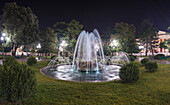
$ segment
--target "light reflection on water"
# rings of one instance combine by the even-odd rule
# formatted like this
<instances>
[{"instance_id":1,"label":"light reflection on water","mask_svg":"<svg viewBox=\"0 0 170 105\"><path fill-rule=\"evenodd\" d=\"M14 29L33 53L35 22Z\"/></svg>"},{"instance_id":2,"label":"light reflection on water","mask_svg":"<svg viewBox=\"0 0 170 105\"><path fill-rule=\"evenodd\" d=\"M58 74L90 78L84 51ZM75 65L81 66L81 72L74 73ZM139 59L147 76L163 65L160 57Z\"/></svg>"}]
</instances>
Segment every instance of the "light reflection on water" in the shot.
<instances>
[{"instance_id":1,"label":"light reflection on water","mask_svg":"<svg viewBox=\"0 0 170 105\"><path fill-rule=\"evenodd\" d=\"M60 66L59 66L54 69L51 68L47 68L41 72L45 73L44 74L50 77L62 80L72 81L85 82L95 82L110 81L114 80L119 79L119 69L122 67L115 65L109 65L105 67L108 69L97 72L81 72L80 71L78 72L73 70L71 65L62 65Z\"/></svg>"}]
</instances>

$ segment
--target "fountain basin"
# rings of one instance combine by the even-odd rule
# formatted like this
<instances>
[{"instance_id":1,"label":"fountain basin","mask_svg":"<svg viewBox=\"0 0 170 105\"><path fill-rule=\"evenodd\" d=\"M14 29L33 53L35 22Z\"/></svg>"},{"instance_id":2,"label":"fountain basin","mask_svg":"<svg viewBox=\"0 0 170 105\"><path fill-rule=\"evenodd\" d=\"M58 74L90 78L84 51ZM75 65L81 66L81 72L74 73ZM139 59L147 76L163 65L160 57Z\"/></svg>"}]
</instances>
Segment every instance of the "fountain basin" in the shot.
<instances>
[{"instance_id":1,"label":"fountain basin","mask_svg":"<svg viewBox=\"0 0 170 105\"><path fill-rule=\"evenodd\" d=\"M93 71L89 72L85 72L79 71L72 69L72 66L70 65L55 65L55 68L54 66L52 67L49 66L48 68L46 67L41 69L40 72L45 75L52 78L63 80L69 81L84 82L103 82L117 80L119 79L119 70L121 67L117 65L106 65L106 69L104 70L100 70L99 72Z\"/></svg>"}]
</instances>

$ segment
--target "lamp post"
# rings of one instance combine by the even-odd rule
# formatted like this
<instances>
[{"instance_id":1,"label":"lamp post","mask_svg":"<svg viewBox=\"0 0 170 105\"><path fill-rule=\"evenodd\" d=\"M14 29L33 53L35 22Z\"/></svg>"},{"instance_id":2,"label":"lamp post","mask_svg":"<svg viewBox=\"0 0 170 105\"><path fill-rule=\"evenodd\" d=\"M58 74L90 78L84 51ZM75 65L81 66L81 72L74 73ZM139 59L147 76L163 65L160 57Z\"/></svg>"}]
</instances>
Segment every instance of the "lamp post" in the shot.
<instances>
[{"instance_id":1,"label":"lamp post","mask_svg":"<svg viewBox=\"0 0 170 105\"><path fill-rule=\"evenodd\" d=\"M118 46L118 44L117 40L113 40L110 45L113 49L116 49L114 48ZM113 51L114 53L114 50Z\"/></svg>"},{"instance_id":2,"label":"lamp post","mask_svg":"<svg viewBox=\"0 0 170 105\"><path fill-rule=\"evenodd\" d=\"M60 45L59 50L63 52L63 59L65 55L64 54L64 48L68 45L65 41L64 39Z\"/></svg>"},{"instance_id":3,"label":"lamp post","mask_svg":"<svg viewBox=\"0 0 170 105\"><path fill-rule=\"evenodd\" d=\"M37 45L37 49L40 49L41 48L41 44L40 43ZM39 50L38 53L38 60L40 60Z\"/></svg>"},{"instance_id":4,"label":"lamp post","mask_svg":"<svg viewBox=\"0 0 170 105\"><path fill-rule=\"evenodd\" d=\"M9 37L6 36L6 33L2 33L1 39L3 48L3 60L4 58L4 49L5 41L10 39L9 38Z\"/></svg>"}]
</instances>

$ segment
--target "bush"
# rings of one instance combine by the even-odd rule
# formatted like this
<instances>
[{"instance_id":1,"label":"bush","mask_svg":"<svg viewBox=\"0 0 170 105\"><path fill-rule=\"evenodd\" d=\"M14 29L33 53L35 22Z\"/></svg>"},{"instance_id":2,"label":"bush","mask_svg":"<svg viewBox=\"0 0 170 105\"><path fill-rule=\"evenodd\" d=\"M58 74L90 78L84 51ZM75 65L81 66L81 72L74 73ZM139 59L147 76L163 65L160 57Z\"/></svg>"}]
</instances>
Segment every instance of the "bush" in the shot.
<instances>
[{"instance_id":1,"label":"bush","mask_svg":"<svg viewBox=\"0 0 170 105\"><path fill-rule=\"evenodd\" d=\"M2 99L7 101L10 102L15 102L20 101L29 97L35 92L36 83L35 74L26 64L22 64L16 63L15 64L8 66L4 66L0 67L0 94Z\"/></svg>"},{"instance_id":2,"label":"bush","mask_svg":"<svg viewBox=\"0 0 170 105\"><path fill-rule=\"evenodd\" d=\"M24 55L22 51L21 57L25 56Z\"/></svg>"},{"instance_id":3,"label":"bush","mask_svg":"<svg viewBox=\"0 0 170 105\"><path fill-rule=\"evenodd\" d=\"M13 64L18 63L18 61L14 59L16 58L13 56L6 56L3 61L3 65L6 66L15 65Z\"/></svg>"},{"instance_id":4,"label":"bush","mask_svg":"<svg viewBox=\"0 0 170 105\"><path fill-rule=\"evenodd\" d=\"M147 58L145 58L141 60L141 64L145 65L148 61L149 63L149 59Z\"/></svg>"},{"instance_id":5,"label":"bush","mask_svg":"<svg viewBox=\"0 0 170 105\"><path fill-rule=\"evenodd\" d=\"M55 58L56 56L57 55L53 55L52 57L51 55L51 59Z\"/></svg>"},{"instance_id":6,"label":"bush","mask_svg":"<svg viewBox=\"0 0 170 105\"><path fill-rule=\"evenodd\" d=\"M120 78L123 82L128 83L132 83L136 82L139 78L139 70L138 66L133 63L130 63L125 65L120 69L119 76Z\"/></svg>"},{"instance_id":7,"label":"bush","mask_svg":"<svg viewBox=\"0 0 170 105\"><path fill-rule=\"evenodd\" d=\"M149 72L155 72L158 68L158 66L156 62L150 62L150 61L145 64L145 69Z\"/></svg>"},{"instance_id":8,"label":"bush","mask_svg":"<svg viewBox=\"0 0 170 105\"><path fill-rule=\"evenodd\" d=\"M161 60L161 57L165 57L165 55L163 54L158 54L154 56L154 59Z\"/></svg>"},{"instance_id":9,"label":"bush","mask_svg":"<svg viewBox=\"0 0 170 105\"><path fill-rule=\"evenodd\" d=\"M129 55L130 61L134 61L136 58L137 57L133 55Z\"/></svg>"},{"instance_id":10,"label":"bush","mask_svg":"<svg viewBox=\"0 0 170 105\"><path fill-rule=\"evenodd\" d=\"M29 57L27 61L27 63L30 67L31 66L37 63L37 59L36 61L35 57Z\"/></svg>"},{"instance_id":11,"label":"bush","mask_svg":"<svg viewBox=\"0 0 170 105\"><path fill-rule=\"evenodd\" d=\"M138 61L132 61L134 62L130 62L132 63L138 66L138 67L142 67L142 64Z\"/></svg>"}]
</instances>

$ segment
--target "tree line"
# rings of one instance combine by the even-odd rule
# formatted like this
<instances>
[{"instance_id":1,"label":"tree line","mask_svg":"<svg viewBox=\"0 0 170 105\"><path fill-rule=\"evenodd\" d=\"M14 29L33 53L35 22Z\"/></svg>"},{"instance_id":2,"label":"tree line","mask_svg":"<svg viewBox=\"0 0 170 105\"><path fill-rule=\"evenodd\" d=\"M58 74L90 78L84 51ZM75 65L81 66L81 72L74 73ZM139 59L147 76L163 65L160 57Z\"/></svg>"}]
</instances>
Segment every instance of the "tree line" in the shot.
<instances>
[{"instance_id":1,"label":"tree line","mask_svg":"<svg viewBox=\"0 0 170 105\"><path fill-rule=\"evenodd\" d=\"M18 5L14 2L10 3L6 3L3 9L3 13L0 17L0 31L3 32L7 33L7 36L11 39L6 41L6 45L5 46L11 47L12 51L12 55L15 56L17 48L23 45L25 46L25 49L30 49L30 46L33 50L37 48L36 47L37 43L41 43L41 50L38 52L49 53L54 53L58 51L58 47L62 40L66 40L68 44L67 50L71 52L73 52L78 36L83 29L83 25L78 21L77 20L73 20L68 23L64 22L58 22L53 25L53 27L48 27L43 30L40 31L39 26L39 22L37 17L29 7L20 6ZM116 23L112 30L108 31L104 31L106 32L100 37L104 36L102 39L103 41L105 36L109 36L110 40L114 39L118 41L118 46L114 47L106 48L107 46L104 47L105 50L109 49L112 51L124 51L131 54L139 51L138 46L137 46L135 37L136 33L136 27L132 24L125 23L123 22L119 22L121 23ZM154 36L156 36L158 30L157 29L153 27L153 23L149 20L144 20L141 24L141 29L139 35L140 38L146 46L146 52L149 48L148 47L150 44L151 48L152 52L153 52L152 43ZM147 51L146 54L147 56Z\"/></svg>"}]
</instances>

